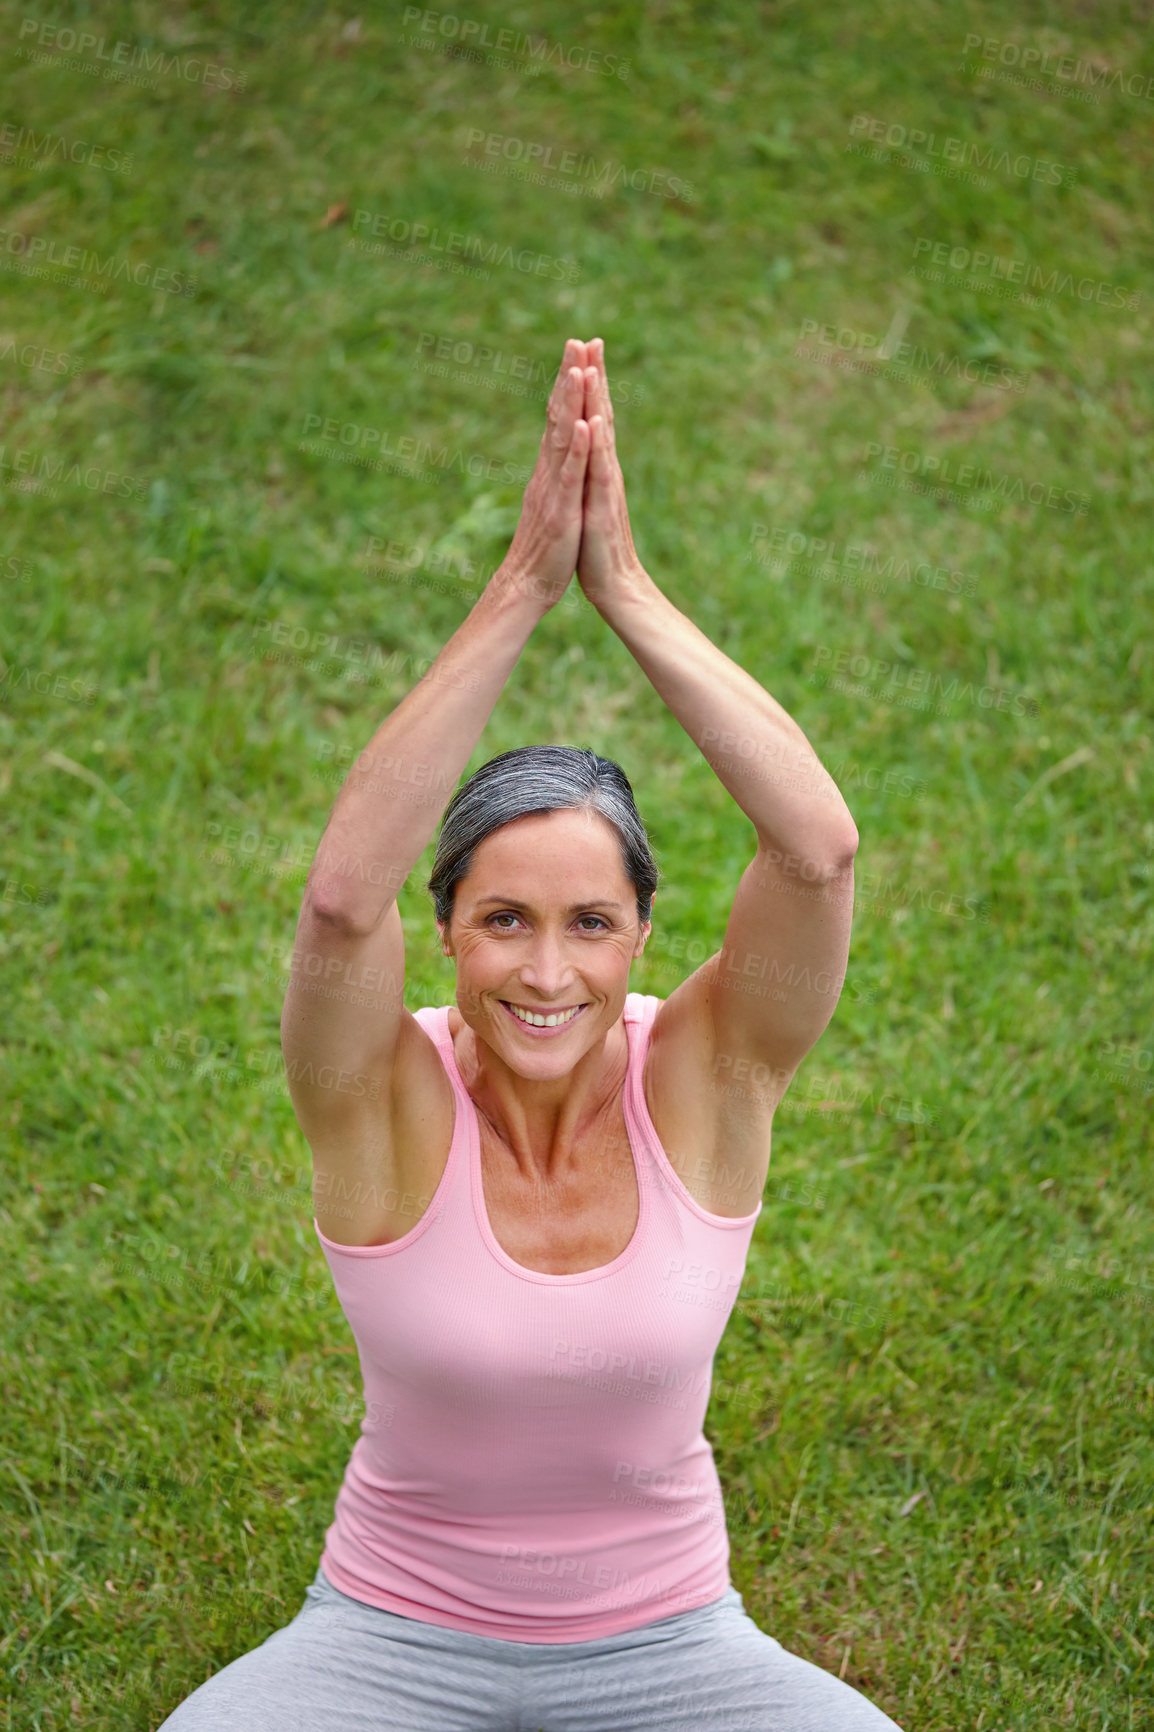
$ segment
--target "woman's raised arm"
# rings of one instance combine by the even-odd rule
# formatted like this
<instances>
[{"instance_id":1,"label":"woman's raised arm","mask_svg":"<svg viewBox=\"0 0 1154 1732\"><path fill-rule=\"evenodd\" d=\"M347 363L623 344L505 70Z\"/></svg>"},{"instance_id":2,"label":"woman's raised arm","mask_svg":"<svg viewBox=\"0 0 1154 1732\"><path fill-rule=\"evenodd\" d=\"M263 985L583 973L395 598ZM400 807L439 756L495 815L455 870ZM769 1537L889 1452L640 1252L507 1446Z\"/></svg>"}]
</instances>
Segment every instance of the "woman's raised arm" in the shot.
<instances>
[{"instance_id":1,"label":"woman's raised arm","mask_svg":"<svg viewBox=\"0 0 1154 1732\"><path fill-rule=\"evenodd\" d=\"M428 843L535 624L561 597L575 570L580 538L582 493L589 437L582 411L584 343L570 339L548 406L546 429L510 551L472 609L424 675L384 721L342 785L308 876L306 893L317 913L352 930L371 930Z\"/></svg>"},{"instance_id":2,"label":"woman's raised arm","mask_svg":"<svg viewBox=\"0 0 1154 1732\"><path fill-rule=\"evenodd\" d=\"M749 1057L782 1072L794 1069L833 1016L848 954L857 830L847 805L800 727L756 679L719 649L662 593L642 565L632 542L601 341L588 344L585 411L591 434L578 578L584 592L624 644L757 831L757 852L737 891L722 952L698 969L700 1002L708 1007L712 1034L730 1059Z\"/></svg>"},{"instance_id":3,"label":"woman's raised arm","mask_svg":"<svg viewBox=\"0 0 1154 1732\"><path fill-rule=\"evenodd\" d=\"M389 1118L378 1106L392 1077L407 1016L403 1005L404 945L396 895L434 833L481 732L534 626L563 595L576 566L589 432L582 411L585 344L570 340L550 400L538 461L525 493L520 521L508 554L463 622L424 676L388 716L348 775L336 800L306 881L281 1019L281 1039L294 1109L313 1152L314 1192L320 1210L330 1185L358 1185L363 1174L387 1170L391 1155Z\"/></svg>"}]
</instances>

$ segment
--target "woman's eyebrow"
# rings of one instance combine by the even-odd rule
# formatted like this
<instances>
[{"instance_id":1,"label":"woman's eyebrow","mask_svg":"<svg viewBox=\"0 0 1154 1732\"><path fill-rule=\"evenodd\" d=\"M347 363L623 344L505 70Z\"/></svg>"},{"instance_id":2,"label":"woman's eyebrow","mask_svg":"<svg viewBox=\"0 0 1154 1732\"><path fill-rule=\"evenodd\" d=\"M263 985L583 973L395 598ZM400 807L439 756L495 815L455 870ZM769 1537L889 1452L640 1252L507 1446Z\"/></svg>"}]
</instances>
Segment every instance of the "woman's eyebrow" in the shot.
<instances>
[{"instance_id":1,"label":"woman's eyebrow","mask_svg":"<svg viewBox=\"0 0 1154 1732\"><path fill-rule=\"evenodd\" d=\"M624 903L608 899L594 899L587 902L581 902L569 906L564 912L570 914L586 909L599 908L620 911L626 907ZM498 903L507 908L531 912L531 905L520 901L516 898L497 895L488 895L477 900L476 906L480 907L492 903Z\"/></svg>"}]
</instances>

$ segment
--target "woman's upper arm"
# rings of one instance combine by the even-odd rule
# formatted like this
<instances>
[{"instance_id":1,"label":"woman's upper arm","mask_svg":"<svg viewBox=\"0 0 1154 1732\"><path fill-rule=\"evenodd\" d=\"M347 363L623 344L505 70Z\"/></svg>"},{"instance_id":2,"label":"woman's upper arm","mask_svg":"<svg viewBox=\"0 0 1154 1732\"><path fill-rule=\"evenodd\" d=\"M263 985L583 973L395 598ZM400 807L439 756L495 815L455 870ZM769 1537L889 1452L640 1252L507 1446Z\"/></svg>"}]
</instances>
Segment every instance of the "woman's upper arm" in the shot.
<instances>
[{"instance_id":1,"label":"woman's upper arm","mask_svg":"<svg viewBox=\"0 0 1154 1732\"><path fill-rule=\"evenodd\" d=\"M403 928L396 902L390 903L375 926L365 931L318 913L306 892L297 929L288 988L281 1016L281 1039L290 1091L300 1124L311 1142L312 1128L352 1123L369 1104L386 1102L403 1018L404 954Z\"/></svg>"},{"instance_id":2,"label":"woman's upper arm","mask_svg":"<svg viewBox=\"0 0 1154 1732\"><path fill-rule=\"evenodd\" d=\"M761 847L741 878L730 914L722 953L714 959L709 988L710 1017L718 1052L734 1062L742 1058L770 1066L778 1075L792 1074L832 1019L844 979L852 928L854 879L852 856L820 865Z\"/></svg>"},{"instance_id":3,"label":"woman's upper arm","mask_svg":"<svg viewBox=\"0 0 1154 1732\"><path fill-rule=\"evenodd\" d=\"M722 950L708 959L678 987L663 1006L666 1041L677 1088L710 1084L703 1097L756 1074L758 1088L744 1090L763 1107L781 1098L798 1066L830 1022L839 998L849 951L853 906L853 861L803 874L794 858L760 850L742 876L732 907Z\"/></svg>"}]
</instances>

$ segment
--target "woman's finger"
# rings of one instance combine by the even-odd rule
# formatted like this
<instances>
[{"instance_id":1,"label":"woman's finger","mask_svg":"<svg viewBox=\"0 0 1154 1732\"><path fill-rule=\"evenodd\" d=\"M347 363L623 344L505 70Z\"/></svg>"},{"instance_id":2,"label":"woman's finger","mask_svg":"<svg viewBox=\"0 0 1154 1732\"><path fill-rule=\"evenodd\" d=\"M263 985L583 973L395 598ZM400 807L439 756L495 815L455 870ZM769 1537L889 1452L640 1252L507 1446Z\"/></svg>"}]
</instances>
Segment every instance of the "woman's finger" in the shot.
<instances>
[{"instance_id":1,"label":"woman's finger","mask_svg":"<svg viewBox=\"0 0 1154 1732\"><path fill-rule=\"evenodd\" d=\"M552 421L560 409L565 393L569 373L574 366L583 369L586 363L586 345L582 340L570 338L566 342L563 358L548 401L547 410L548 419Z\"/></svg>"},{"instance_id":2,"label":"woman's finger","mask_svg":"<svg viewBox=\"0 0 1154 1732\"><path fill-rule=\"evenodd\" d=\"M583 366L587 359L587 345L580 339L571 338L566 340L564 352L555 382L555 390L561 388L572 366Z\"/></svg>"},{"instance_id":3,"label":"woman's finger","mask_svg":"<svg viewBox=\"0 0 1154 1732\"><path fill-rule=\"evenodd\" d=\"M575 422L582 415L584 404L584 381L581 367L573 366L562 383L557 406L550 420L545 437L549 441L551 432L550 454L560 459L568 449L572 439Z\"/></svg>"},{"instance_id":4,"label":"woman's finger","mask_svg":"<svg viewBox=\"0 0 1154 1732\"><path fill-rule=\"evenodd\" d=\"M583 418L577 418L574 423L571 441L560 471L559 481L564 489L576 490L583 489L590 446L590 424Z\"/></svg>"},{"instance_id":5,"label":"woman's finger","mask_svg":"<svg viewBox=\"0 0 1154 1732\"><path fill-rule=\"evenodd\" d=\"M584 371L586 410L587 416L598 416L604 425L608 426L601 376L594 366L588 366Z\"/></svg>"},{"instance_id":6,"label":"woman's finger","mask_svg":"<svg viewBox=\"0 0 1154 1732\"><path fill-rule=\"evenodd\" d=\"M600 415L603 426L603 433L612 461L616 459L615 440L611 409L609 405L604 378L592 364L585 369L585 416Z\"/></svg>"},{"instance_id":7,"label":"woman's finger","mask_svg":"<svg viewBox=\"0 0 1154 1732\"><path fill-rule=\"evenodd\" d=\"M607 486L612 476L613 468L609 447L605 419L602 414L594 414L589 421L590 443L588 466L589 486L590 490Z\"/></svg>"},{"instance_id":8,"label":"woman's finger","mask_svg":"<svg viewBox=\"0 0 1154 1732\"><path fill-rule=\"evenodd\" d=\"M615 443L615 434L614 413L607 375L604 340L600 338L595 338L586 344L586 365L593 365L597 370L600 377L599 401L596 406L596 411L604 415L611 440Z\"/></svg>"}]
</instances>

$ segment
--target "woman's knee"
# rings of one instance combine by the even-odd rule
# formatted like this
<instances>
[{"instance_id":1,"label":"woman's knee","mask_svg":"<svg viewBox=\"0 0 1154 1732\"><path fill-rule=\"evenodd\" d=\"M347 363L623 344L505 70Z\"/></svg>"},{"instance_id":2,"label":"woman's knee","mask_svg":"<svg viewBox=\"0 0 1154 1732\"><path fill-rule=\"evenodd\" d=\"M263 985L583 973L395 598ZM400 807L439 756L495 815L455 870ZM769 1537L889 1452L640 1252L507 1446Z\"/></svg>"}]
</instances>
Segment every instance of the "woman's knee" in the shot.
<instances>
[{"instance_id":1,"label":"woman's knee","mask_svg":"<svg viewBox=\"0 0 1154 1732\"><path fill-rule=\"evenodd\" d=\"M226 1725L230 1732L284 1732L295 1732L298 1722L293 1714L315 1695L313 1672L305 1646L299 1639L301 1621L307 1617L313 1629L318 1629L332 1615L326 1606L306 1604L290 1624L271 1634L262 1644L232 1660L187 1696L161 1725L157 1732L217 1732ZM305 1717L298 1723L309 1732L322 1723Z\"/></svg>"}]
</instances>

